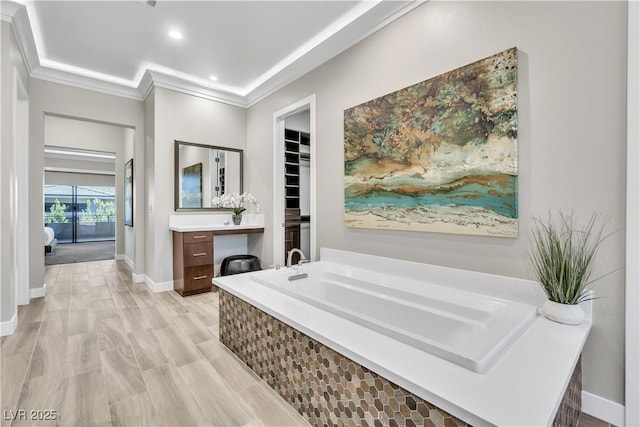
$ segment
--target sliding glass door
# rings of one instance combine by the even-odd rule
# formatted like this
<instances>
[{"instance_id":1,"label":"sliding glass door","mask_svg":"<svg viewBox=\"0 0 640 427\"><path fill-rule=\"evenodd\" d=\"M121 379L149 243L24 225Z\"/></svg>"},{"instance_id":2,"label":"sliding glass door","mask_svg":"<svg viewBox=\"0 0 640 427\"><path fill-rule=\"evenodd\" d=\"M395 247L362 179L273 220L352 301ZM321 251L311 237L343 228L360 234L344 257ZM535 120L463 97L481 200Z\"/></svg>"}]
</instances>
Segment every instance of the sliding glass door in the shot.
<instances>
[{"instance_id":1,"label":"sliding glass door","mask_svg":"<svg viewBox=\"0 0 640 427\"><path fill-rule=\"evenodd\" d=\"M44 206L45 226L53 227L58 243L71 243L95 241L115 240L115 188L111 187L64 185L45 185L44 192Z\"/></svg>"}]
</instances>

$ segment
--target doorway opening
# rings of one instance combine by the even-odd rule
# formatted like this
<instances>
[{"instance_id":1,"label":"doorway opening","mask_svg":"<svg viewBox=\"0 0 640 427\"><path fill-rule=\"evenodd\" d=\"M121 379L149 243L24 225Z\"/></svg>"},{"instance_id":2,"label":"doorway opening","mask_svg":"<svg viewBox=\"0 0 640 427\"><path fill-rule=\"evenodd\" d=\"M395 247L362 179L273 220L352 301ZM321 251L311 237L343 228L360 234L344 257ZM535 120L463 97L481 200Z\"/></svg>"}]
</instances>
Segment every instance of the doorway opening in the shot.
<instances>
[{"instance_id":1,"label":"doorway opening","mask_svg":"<svg viewBox=\"0 0 640 427\"><path fill-rule=\"evenodd\" d=\"M81 150L63 147L45 146L44 222L49 243L45 245L45 265L49 265L102 260L115 258L116 220L115 153Z\"/></svg>"},{"instance_id":2,"label":"doorway opening","mask_svg":"<svg viewBox=\"0 0 640 427\"><path fill-rule=\"evenodd\" d=\"M315 94L278 111L274 115L274 174L273 181L274 185L273 198L274 213L273 260L275 264L283 265L287 262L286 254L293 248L301 249L307 259L316 260L316 176ZM296 253L292 262L298 262Z\"/></svg>"}]
</instances>

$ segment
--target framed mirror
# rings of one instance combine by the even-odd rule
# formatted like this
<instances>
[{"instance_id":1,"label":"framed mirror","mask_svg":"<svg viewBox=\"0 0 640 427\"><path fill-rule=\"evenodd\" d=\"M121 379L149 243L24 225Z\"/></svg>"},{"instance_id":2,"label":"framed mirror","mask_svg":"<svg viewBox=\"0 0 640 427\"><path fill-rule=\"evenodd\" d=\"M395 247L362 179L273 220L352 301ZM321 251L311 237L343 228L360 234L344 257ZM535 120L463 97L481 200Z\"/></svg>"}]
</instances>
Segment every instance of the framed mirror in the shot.
<instances>
[{"instance_id":1,"label":"framed mirror","mask_svg":"<svg viewBox=\"0 0 640 427\"><path fill-rule=\"evenodd\" d=\"M207 210L229 210L225 208L212 207L211 200L215 197L236 192L242 194L243 190L243 150L232 148L199 144L175 140L175 211Z\"/></svg>"}]
</instances>

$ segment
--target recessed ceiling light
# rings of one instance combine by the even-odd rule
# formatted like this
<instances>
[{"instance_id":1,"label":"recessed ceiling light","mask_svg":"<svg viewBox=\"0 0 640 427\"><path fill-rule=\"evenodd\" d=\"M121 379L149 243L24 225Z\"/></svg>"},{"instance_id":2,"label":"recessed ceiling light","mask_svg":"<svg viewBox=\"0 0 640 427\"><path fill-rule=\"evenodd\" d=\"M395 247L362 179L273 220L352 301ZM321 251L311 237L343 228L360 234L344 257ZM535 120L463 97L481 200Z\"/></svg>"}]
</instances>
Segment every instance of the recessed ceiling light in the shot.
<instances>
[{"instance_id":1,"label":"recessed ceiling light","mask_svg":"<svg viewBox=\"0 0 640 427\"><path fill-rule=\"evenodd\" d=\"M177 40L181 40L183 37L182 33L180 31L176 30L170 30L168 34L169 34L170 37Z\"/></svg>"},{"instance_id":2,"label":"recessed ceiling light","mask_svg":"<svg viewBox=\"0 0 640 427\"><path fill-rule=\"evenodd\" d=\"M209 75L209 80L213 81L217 81L218 80L217 76L213 75L211 75L210 77Z\"/></svg>"}]
</instances>

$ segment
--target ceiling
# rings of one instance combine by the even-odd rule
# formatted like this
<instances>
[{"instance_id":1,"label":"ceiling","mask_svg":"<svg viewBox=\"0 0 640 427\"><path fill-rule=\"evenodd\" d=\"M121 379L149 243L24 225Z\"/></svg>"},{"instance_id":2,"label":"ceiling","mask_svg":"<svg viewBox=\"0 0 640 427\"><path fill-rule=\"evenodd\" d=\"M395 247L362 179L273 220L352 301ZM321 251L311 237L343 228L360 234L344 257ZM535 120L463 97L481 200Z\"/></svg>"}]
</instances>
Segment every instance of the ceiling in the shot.
<instances>
[{"instance_id":1,"label":"ceiling","mask_svg":"<svg viewBox=\"0 0 640 427\"><path fill-rule=\"evenodd\" d=\"M158 0L153 7L141 0L107 1L2 1L2 18L12 22L31 76L144 100L153 86L160 86L243 106L249 106L333 57L421 3L417 1L374 0L352 1L180 1ZM182 33L182 39L173 39L168 34L172 29Z\"/></svg>"}]
</instances>

